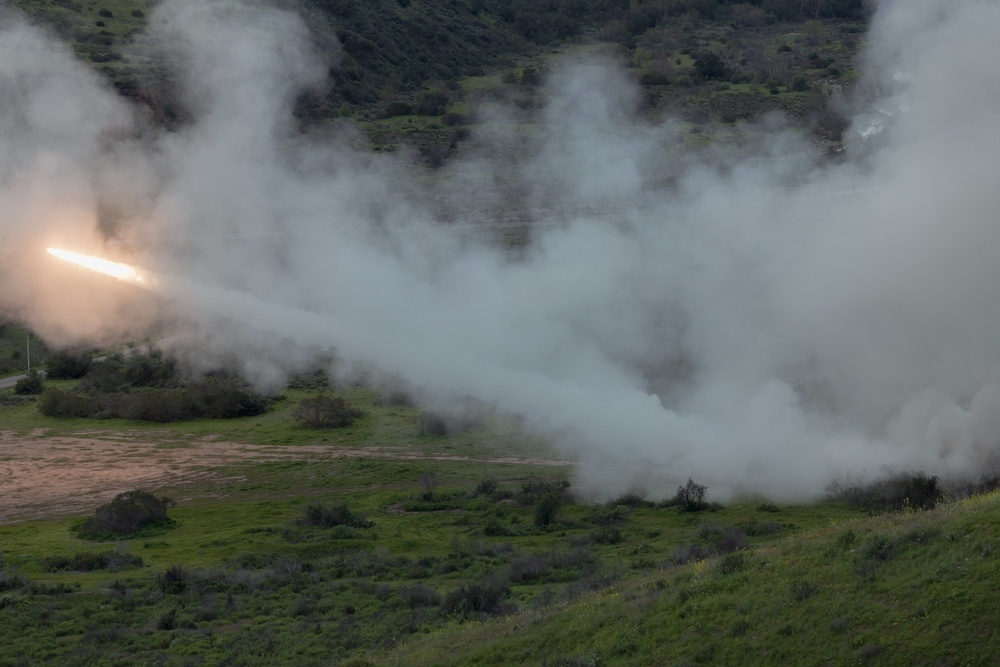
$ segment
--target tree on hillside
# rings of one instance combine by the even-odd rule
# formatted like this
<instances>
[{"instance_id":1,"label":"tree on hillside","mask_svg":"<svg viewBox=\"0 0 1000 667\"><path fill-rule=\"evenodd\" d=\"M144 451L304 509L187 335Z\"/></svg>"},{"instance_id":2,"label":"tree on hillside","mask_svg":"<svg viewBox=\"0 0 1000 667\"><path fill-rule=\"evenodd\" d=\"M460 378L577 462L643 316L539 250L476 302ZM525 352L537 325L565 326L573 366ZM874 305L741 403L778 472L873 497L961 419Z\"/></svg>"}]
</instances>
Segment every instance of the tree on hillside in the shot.
<instances>
[{"instance_id":1,"label":"tree on hillside","mask_svg":"<svg viewBox=\"0 0 1000 667\"><path fill-rule=\"evenodd\" d=\"M709 80L723 80L729 77L729 72L721 58L717 55L711 52L702 52L695 55L694 60L695 70L702 79Z\"/></svg>"}]
</instances>

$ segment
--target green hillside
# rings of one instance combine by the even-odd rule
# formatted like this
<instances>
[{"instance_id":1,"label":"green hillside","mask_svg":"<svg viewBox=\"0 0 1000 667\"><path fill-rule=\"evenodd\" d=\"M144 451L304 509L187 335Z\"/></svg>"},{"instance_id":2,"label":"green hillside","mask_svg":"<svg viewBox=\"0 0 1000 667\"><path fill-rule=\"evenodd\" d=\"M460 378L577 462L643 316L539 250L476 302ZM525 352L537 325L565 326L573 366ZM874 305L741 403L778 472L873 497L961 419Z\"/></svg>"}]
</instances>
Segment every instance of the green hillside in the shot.
<instances>
[{"instance_id":1,"label":"green hillside","mask_svg":"<svg viewBox=\"0 0 1000 667\"><path fill-rule=\"evenodd\" d=\"M540 106L536 93L549 65L549 55L585 44L603 44L645 91L638 112L653 117L673 115L702 127L757 119L772 111L781 111L825 141L837 142L845 125L830 103L856 79L855 62L865 32L866 12L860 0L812 2L774 0L734 3L717 0L604 0L600 2L504 0L307 0L281 3L300 12L312 33L314 45L333 59L326 92L301 97L296 114L310 124L344 116L363 121L376 149L416 143L433 165L465 139L482 106L502 102L527 110ZM156 3L149 0L17 0L16 5L69 43L80 58L107 76L120 93L152 109L153 117L170 128L189 118L169 69L154 54L129 45L143 36L146 20Z\"/></svg>"},{"instance_id":2,"label":"green hillside","mask_svg":"<svg viewBox=\"0 0 1000 667\"><path fill-rule=\"evenodd\" d=\"M876 664L897 665L994 665L1000 645L996 632L1000 620L993 589L1000 577L1000 495L995 493L944 506L932 512L906 512L839 521L749 551L740 551L645 576L569 602L486 623L457 625L410 642L371 661L378 665L747 665L751 664L820 665Z\"/></svg>"}]
</instances>

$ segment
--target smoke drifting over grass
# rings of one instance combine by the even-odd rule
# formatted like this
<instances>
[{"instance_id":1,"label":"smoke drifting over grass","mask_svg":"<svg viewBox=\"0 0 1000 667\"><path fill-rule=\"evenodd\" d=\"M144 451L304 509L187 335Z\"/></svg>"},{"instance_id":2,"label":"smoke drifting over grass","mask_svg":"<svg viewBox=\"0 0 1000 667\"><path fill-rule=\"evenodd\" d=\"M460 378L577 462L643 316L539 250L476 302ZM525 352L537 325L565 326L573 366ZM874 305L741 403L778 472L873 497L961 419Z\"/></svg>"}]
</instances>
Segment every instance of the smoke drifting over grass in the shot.
<instances>
[{"instance_id":1,"label":"smoke drifting over grass","mask_svg":"<svg viewBox=\"0 0 1000 667\"><path fill-rule=\"evenodd\" d=\"M347 362L369 363L420 388L433 401L472 396L523 417L528 426L578 458L580 481L610 495L637 485L663 491L692 476L709 483L714 494L755 491L786 498L818 494L833 477L904 466L944 475L973 474L1000 452L1000 232L995 213L1000 202L1000 136L993 129L1000 79L995 69L1000 7L983 1L884 0L873 23L869 63L873 84L907 108L868 146L856 145L839 161L813 159L792 133L770 126L758 150L743 158L679 154L671 125L653 126L634 120L635 91L613 62L567 62L550 76L551 101L530 144L515 158L502 122L491 123L435 184L418 191L405 163L352 150L338 133L300 133L290 114L296 95L319 84L325 64L309 48L308 34L293 14L252 3L163 0L150 22L150 43L173 54L192 121L172 133L153 131L61 47L13 15L0 22L0 86L2 311L15 313L56 342L132 335L165 313L196 331L198 355L236 355L255 378L267 383L332 347ZM29 251L46 244L120 256L167 277L162 298L77 279ZM468 192L453 208L458 221L480 219L513 194L545 214L522 253L508 253L467 226L434 221L441 199ZM98 219L110 206L117 214L114 225Z\"/></svg>"}]
</instances>

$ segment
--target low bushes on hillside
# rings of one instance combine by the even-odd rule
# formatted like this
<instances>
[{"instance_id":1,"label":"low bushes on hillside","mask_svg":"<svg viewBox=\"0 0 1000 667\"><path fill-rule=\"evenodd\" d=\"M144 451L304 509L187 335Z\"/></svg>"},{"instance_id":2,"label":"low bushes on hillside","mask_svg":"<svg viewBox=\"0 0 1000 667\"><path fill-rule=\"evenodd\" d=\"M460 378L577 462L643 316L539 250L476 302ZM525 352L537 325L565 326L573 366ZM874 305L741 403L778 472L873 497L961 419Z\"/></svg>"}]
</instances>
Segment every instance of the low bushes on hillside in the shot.
<instances>
[{"instance_id":1,"label":"low bushes on hillside","mask_svg":"<svg viewBox=\"0 0 1000 667\"><path fill-rule=\"evenodd\" d=\"M827 489L827 495L832 500L846 501L852 505L872 512L889 511L906 509L921 510L933 509L944 495L937 477L921 472L906 472L871 481L840 481L832 483Z\"/></svg>"},{"instance_id":2,"label":"low bushes on hillside","mask_svg":"<svg viewBox=\"0 0 1000 667\"><path fill-rule=\"evenodd\" d=\"M68 571L85 572L101 570L115 571L131 567L140 567L144 564L142 557L119 549L96 552L79 552L69 556L49 556L41 559L42 567L49 571Z\"/></svg>"},{"instance_id":3,"label":"low bushes on hillside","mask_svg":"<svg viewBox=\"0 0 1000 667\"><path fill-rule=\"evenodd\" d=\"M160 422L170 422L202 418L225 419L261 414L267 410L270 400L254 391L239 378L222 376L206 376L183 387L167 388L154 386L135 389L117 389L113 391L84 386L80 391L51 388L44 391L39 400L39 411L46 416L70 418L118 418Z\"/></svg>"},{"instance_id":4,"label":"low bushes on hillside","mask_svg":"<svg viewBox=\"0 0 1000 667\"><path fill-rule=\"evenodd\" d=\"M443 605L447 613L455 615L462 619L483 618L513 613L518 609L515 604L508 602L511 595L511 590L508 582L500 577L495 576L485 578L481 581L464 584L457 589L446 595Z\"/></svg>"}]
</instances>

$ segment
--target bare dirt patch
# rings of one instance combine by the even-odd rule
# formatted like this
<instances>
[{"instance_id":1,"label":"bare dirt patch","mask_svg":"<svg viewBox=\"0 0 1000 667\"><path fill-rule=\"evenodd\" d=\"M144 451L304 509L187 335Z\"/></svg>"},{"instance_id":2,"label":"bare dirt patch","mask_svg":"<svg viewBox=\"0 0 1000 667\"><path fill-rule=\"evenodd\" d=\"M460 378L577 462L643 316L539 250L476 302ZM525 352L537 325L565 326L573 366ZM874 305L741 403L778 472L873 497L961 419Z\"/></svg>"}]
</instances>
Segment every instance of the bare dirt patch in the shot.
<instances>
[{"instance_id":1,"label":"bare dirt patch","mask_svg":"<svg viewBox=\"0 0 1000 667\"><path fill-rule=\"evenodd\" d=\"M121 492L137 488L151 489L170 488L238 479L230 470L232 465L244 462L311 460L318 461L347 457L381 458L405 461L424 460L459 461L475 460L494 463L563 466L567 461L509 457L487 458L432 454L388 448L339 449L335 446L321 445L296 446L252 445L221 441L213 437L185 441L164 432L162 439L147 431L135 434L126 432L90 431L71 437L48 437L42 429L26 435L0 431L0 524L43 518L53 518L85 514Z\"/></svg>"}]
</instances>

